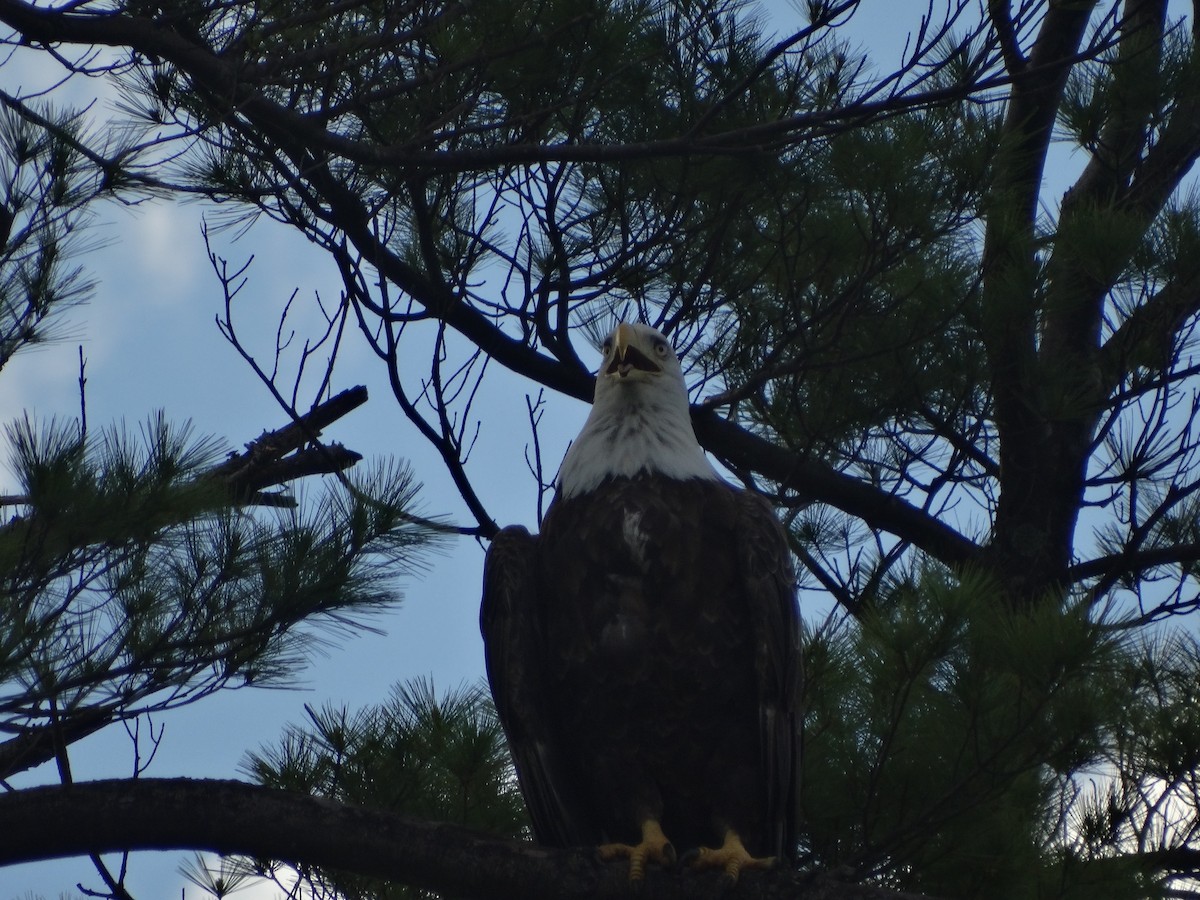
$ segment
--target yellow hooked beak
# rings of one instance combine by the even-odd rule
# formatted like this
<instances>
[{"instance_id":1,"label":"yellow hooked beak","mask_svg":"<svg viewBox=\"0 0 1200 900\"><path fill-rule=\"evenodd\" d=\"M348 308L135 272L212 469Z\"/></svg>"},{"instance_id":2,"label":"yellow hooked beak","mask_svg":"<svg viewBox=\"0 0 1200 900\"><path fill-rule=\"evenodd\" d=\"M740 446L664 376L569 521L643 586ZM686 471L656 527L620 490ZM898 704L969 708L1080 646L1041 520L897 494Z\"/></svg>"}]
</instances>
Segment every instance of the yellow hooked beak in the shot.
<instances>
[{"instance_id":1,"label":"yellow hooked beak","mask_svg":"<svg viewBox=\"0 0 1200 900\"><path fill-rule=\"evenodd\" d=\"M612 336L611 359L604 371L606 375L622 380L660 374L663 370L652 358L652 352L646 352L650 349L641 346L639 333L631 326L625 323L620 323Z\"/></svg>"}]
</instances>

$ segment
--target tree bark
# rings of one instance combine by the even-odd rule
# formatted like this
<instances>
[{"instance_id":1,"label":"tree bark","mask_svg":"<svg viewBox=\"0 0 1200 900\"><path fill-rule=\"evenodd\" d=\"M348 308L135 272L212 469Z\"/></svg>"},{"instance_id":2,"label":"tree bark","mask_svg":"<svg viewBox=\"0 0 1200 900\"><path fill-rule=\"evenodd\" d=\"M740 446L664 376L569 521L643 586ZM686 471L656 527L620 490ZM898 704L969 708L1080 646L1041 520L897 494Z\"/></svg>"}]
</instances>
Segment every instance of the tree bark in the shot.
<instances>
[{"instance_id":1,"label":"tree bark","mask_svg":"<svg viewBox=\"0 0 1200 900\"><path fill-rule=\"evenodd\" d=\"M587 849L557 850L500 838L454 825L422 821L394 813L233 781L174 779L100 781L28 789L0 795L0 865L88 854L133 850L194 849L352 871L457 896L520 900L544 897L639 897L656 900L708 897L755 900L919 900L918 896L784 869L745 873L734 887L726 887L718 874L651 870L640 890L628 883L626 866L601 862Z\"/></svg>"},{"instance_id":2,"label":"tree bark","mask_svg":"<svg viewBox=\"0 0 1200 900\"><path fill-rule=\"evenodd\" d=\"M993 182L989 190L983 266L982 331L994 399L995 423L1000 439L1000 486L992 538L983 562L996 575L1014 605L1024 605L1066 586L1094 412L1089 409L1076 416L1066 416L1046 395L1054 393L1045 384L1071 371L1070 360L1039 360L1039 325L1044 312L1040 305L1037 215L1046 158L1072 61L1077 57L1095 2L1051 5L1042 22L1024 75L1015 81L1005 117Z\"/></svg>"}]
</instances>

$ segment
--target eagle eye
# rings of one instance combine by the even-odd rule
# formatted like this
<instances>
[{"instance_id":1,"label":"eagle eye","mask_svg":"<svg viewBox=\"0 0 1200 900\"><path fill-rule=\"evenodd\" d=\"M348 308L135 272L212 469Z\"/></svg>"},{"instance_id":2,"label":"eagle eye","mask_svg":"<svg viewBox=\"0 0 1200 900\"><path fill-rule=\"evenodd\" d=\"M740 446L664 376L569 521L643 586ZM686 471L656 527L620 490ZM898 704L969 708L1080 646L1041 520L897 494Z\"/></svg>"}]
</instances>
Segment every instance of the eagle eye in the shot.
<instances>
[{"instance_id":1,"label":"eagle eye","mask_svg":"<svg viewBox=\"0 0 1200 900\"><path fill-rule=\"evenodd\" d=\"M654 349L657 355L665 358L668 354L669 348L665 341L656 341L654 345Z\"/></svg>"},{"instance_id":2,"label":"eagle eye","mask_svg":"<svg viewBox=\"0 0 1200 900\"><path fill-rule=\"evenodd\" d=\"M611 339L607 339L602 343L601 348L602 354L607 357L611 351L613 346Z\"/></svg>"}]
</instances>

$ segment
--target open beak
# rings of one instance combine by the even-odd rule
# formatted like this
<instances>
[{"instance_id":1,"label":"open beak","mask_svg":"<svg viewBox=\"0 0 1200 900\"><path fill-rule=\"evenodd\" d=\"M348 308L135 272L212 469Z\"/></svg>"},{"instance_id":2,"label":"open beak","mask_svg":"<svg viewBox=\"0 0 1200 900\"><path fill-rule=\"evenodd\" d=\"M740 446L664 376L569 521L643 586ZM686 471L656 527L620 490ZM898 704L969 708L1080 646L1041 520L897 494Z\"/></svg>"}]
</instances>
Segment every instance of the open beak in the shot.
<instances>
[{"instance_id":1,"label":"open beak","mask_svg":"<svg viewBox=\"0 0 1200 900\"><path fill-rule=\"evenodd\" d=\"M660 374L662 370L638 344L638 334L627 323L620 323L614 333L612 358L605 371L605 375L614 376L623 380L633 375L642 373L653 374Z\"/></svg>"}]
</instances>

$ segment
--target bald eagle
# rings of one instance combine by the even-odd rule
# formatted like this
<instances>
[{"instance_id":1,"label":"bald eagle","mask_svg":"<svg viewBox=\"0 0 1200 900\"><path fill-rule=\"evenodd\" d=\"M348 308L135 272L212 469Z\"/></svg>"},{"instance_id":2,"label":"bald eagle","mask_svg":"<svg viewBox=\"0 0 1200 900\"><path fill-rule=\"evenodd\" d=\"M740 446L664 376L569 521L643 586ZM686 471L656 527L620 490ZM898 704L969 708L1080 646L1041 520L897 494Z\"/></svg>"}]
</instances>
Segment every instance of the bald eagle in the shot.
<instances>
[{"instance_id":1,"label":"bald eagle","mask_svg":"<svg viewBox=\"0 0 1200 900\"><path fill-rule=\"evenodd\" d=\"M742 868L769 865L792 850L797 764L799 629L790 556L784 532L767 501L726 483L710 464L694 435L682 367L666 337L649 326L620 324L604 343L591 414L561 465L556 494L537 536L518 526L502 529L490 547L485 566L481 622L489 681L539 843L555 847L599 845L601 858L628 857L630 879L642 879L647 862L670 866L679 850L698 866L719 868L735 880Z\"/></svg>"}]
</instances>

